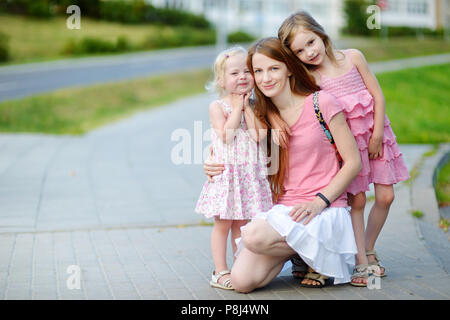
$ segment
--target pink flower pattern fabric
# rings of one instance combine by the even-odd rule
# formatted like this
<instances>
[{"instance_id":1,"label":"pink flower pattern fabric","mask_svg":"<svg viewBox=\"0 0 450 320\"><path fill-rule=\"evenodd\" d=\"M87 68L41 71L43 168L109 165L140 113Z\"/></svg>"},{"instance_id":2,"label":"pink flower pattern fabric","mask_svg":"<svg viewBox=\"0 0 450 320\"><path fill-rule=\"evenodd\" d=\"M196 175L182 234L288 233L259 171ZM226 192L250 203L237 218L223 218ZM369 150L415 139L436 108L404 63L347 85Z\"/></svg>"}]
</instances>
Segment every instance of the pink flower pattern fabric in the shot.
<instances>
[{"instance_id":1,"label":"pink flower pattern fabric","mask_svg":"<svg viewBox=\"0 0 450 320\"><path fill-rule=\"evenodd\" d=\"M204 214L206 218L219 217L220 219L241 220L245 220L250 219L260 212L267 211L272 208L272 195L269 183L267 179L267 156L262 146L252 139L248 132L248 128L242 115L240 126L235 133L234 141L225 145L212 128L211 132L213 155L210 160L217 163L223 163L225 169L222 174L213 177L214 182L205 182L195 209L197 213ZM220 99L219 102L227 116L231 113L232 107Z\"/></svg>"},{"instance_id":2,"label":"pink flower pattern fabric","mask_svg":"<svg viewBox=\"0 0 450 320\"><path fill-rule=\"evenodd\" d=\"M350 71L345 74L331 79L321 74L321 88L326 91L334 95L344 107L344 113L351 131L355 137L361 155L362 165L362 170L347 189L347 192L355 195L361 192L369 191L369 184L372 183L390 185L409 179L409 173L405 164L394 134L387 116L385 116L384 125L384 132L382 145L383 149L383 157L372 160L369 159L368 149L369 141L373 131L374 121L374 101L355 65L353 65Z\"/></svg>"}]
</instances>

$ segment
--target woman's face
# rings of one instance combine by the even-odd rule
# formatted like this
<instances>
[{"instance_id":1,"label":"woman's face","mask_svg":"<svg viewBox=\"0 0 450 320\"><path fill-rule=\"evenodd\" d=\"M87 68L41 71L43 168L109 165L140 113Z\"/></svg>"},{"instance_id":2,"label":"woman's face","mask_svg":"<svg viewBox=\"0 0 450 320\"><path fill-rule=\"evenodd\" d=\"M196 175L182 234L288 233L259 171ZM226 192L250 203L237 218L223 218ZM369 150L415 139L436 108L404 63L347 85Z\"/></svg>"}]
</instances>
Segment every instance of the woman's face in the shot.
<instances>
[{"instance_id":1,"label":"woman's face","mask_svg":"<svg viewBox=\"0 0 450 320\"><path fill-rule=\"evenodd\" d=\"M252 76L246 65L246 60L247 56L241 53L228 57L225 63L225 68L224 77L222 85L227 93L240 94L244 94L249 92L253 89L254 85L254 81Z\"/></svg>"},{"instance_id":2,"label":"woman's face","mask_svg":"<svg viewBox=\"0 0 450 320\"><path fill-rule=\"evenodd\" d=\"M259 89L266 97L273 98L278 96L287 90L290 90L289 76L292 74L287 68L286 64L277 60L275 60L263 54L255 53L252 58L252 63L256 85Z\"/></svg>"},{"instance_id":3,"label":"woman's face","mask_svg":"<svg viewBox=\"0 0 450 320\"><path fill-rule=\"evenodd\" d=\"M325 48L323 41L318 35L313 32L304 29L300 29L296 34L290 46L291 51L300 59L303 63L311 65L320 65L323 61L326 55Z\"/></svg>"}]
</instances>

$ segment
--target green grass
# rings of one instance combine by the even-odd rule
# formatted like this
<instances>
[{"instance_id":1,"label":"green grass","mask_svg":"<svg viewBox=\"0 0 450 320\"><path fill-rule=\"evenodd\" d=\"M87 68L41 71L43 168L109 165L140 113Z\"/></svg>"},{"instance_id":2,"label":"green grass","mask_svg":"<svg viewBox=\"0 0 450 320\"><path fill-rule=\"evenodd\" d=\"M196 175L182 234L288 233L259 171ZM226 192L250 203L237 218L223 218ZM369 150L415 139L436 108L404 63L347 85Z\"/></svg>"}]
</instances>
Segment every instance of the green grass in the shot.
<instances>
[{"instance_id":1,"label":"green grass","mask_svg":"<svg viewBox=\"0 0 450 320\"><path fill-rule=\"evenodd\" d=\"M118 37L125 36L133 47L142 47L142 43L149 38L154 38L162 34L172 34L178 32L182 32L187 28L179 27L163 26L144 24L123 24L92 19L81 16L81 29L69 30L66 25L66 18L62 17L56 17L48 19L39 19L21 16L0 14L0 31L8 35L11 60L2 65L53 60L67 58L62 52L70 40L79 41L86 37L92 37L115 43ZM195 32L212 32L210 31L200 31L196 30Z\"/></svg>"},{"instance_id":2,"label":"green grass","mask_svg":"<svg viewBox=\"0 0 450 320\"><path fill-rule=\"evenodd\" d=\"M413 210L412 213L413 217L420 219L424 216L424 213L422 211L418 210Z\"/></svg>"},{"instance_id":3,"label":"green grass","mask_svg":"<svg viewBox=\"0 0 450 320\"><path fill-rule=\"evenodd\" d=\"M436 180L435 191L439 206L450 206L450 162L447 162L440 170Z\"/></svg>"},{"instance_id":4,"label":"green grass","mask_svg":"<svg viewBox=\"0 0 450 320\"><path fill-rule=\"evenodd\" d=\"M450 42L438 37L424 37L422 40L415 37L392 37L387 40L370 38L353 38L350 43L354 48L358 48L369 62L378 61L382 61L405 58L416 56L423 56L450 52ZM344 38L344 40L350 40L349 38Z\"/></svg>"},{"instance_id":5,"label":"green grass","mask_svg":"<svg viewBox=\"0 0 450 320\"><path fill-rule=\"evenodd\" d=\"M450 142L450 128L449 124L450 114L450 83L448 76L450 73L450 64L431 66L377 74L377 78L382 88L386 102L386 112L391 122L392 127L399 143L425 143L430 144L444 142Z\"/></svg>"},{"instance_id":6,"label":"green grass","mask_svg":"<svg viewBox=\"0 0 450 320\"><path fill-rule=\"evenodd\" d=\"M162 105L182 97L204 92L204 85L210 76L210 71L202 70L169 75L159 76L110 84L97 85L83 88L71 88L34 96L22 99L5 101L0 103L0 132L37 132L55 134L81 134L99 126L124 118L138 111Z\"/></svg>"}]
</instances>

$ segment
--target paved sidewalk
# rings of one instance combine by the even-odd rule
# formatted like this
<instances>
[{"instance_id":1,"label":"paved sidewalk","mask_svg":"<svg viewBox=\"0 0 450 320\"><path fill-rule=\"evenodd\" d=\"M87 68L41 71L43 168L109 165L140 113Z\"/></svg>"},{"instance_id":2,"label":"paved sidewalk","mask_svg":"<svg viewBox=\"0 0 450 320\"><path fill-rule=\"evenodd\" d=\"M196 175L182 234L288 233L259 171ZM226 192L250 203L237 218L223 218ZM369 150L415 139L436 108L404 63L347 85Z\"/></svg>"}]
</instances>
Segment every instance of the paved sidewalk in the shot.
<instances>
[{"instance_id":1,"label":"paved sidewalk","mask_svg":"<svg viewBox=\"0 0 450 320\"><path fill-rule=\"evenodd\" d=\"M450 278L428 248L426 241L420 238L416 221L411 214L410 188L405 182L396 186L396 199L376 247L389 275L381 280L381 289L357 288L345 285L316 289L301 288L288 273L281 274L267 287L246 295L210 288L209 281L213 266L209 244L211 228L193 210L204 180L201 164L201 153L208 145L201 135L209 128L207 108L212 96L201 95L173 103L167 107L141 113L127 120L106 126L81 137L19 134L0 134L0 299L450 299ZM430 146L401 145L409 170L429 150ZM192 164L175 165L171 161L174 149L183 140L192 154L187 158ZM82 273L80 287L76 289L76 269L68 270L71 265L79 266ZM443 232L435 226L430 225L432 232Z\"/></svg>"}]
</instances>

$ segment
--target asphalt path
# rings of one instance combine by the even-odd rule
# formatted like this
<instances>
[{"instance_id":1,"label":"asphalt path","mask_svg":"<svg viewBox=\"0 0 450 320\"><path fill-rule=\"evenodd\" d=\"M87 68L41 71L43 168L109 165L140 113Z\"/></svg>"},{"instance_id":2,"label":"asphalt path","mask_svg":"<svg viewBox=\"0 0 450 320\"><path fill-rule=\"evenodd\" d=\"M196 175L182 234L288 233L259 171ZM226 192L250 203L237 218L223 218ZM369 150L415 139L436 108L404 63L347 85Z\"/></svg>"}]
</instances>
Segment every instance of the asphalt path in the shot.
<instances>
[{"instance_id":1,"label":"asphalt path","mask_svg":"<svg viewBox=\"0 0 450 320\"><path fill-rule=\"evenodd\" d=\"M160 74L211 67L216 54L216 49L213 45L204 47L197 47L118 55L73 59L67 59L49 62L35 63L0 67L0 101L25 97L67 87L78 86L86 86L101 83L112 82Z\"/></svg>"}]
</instances>

